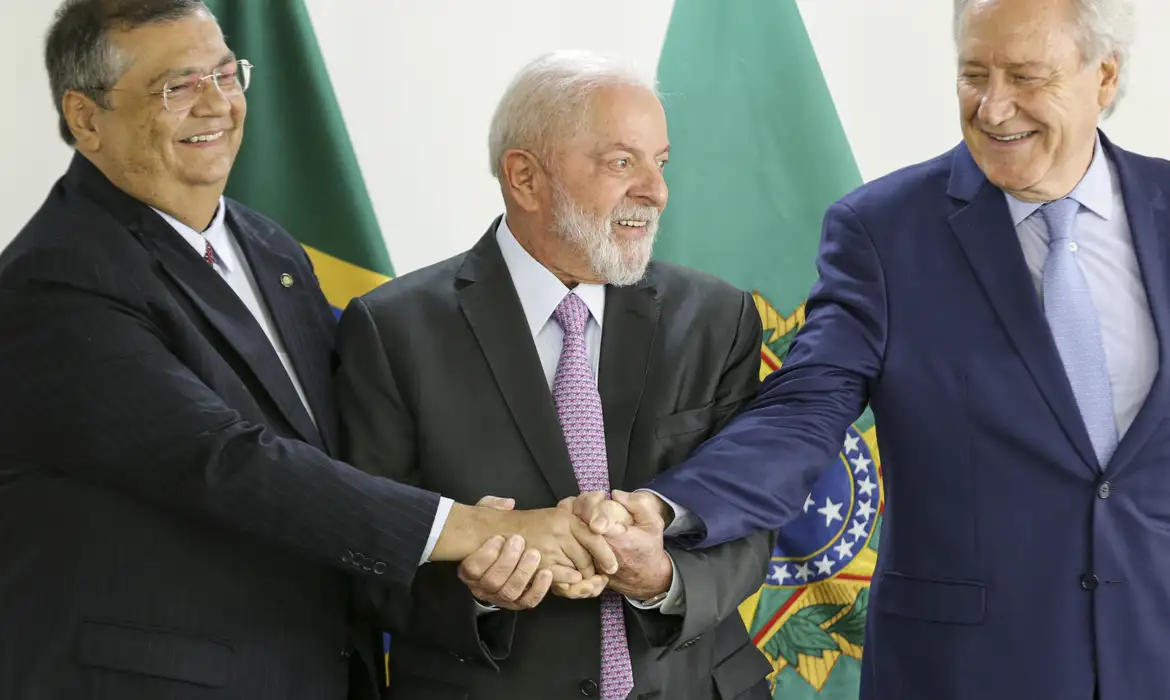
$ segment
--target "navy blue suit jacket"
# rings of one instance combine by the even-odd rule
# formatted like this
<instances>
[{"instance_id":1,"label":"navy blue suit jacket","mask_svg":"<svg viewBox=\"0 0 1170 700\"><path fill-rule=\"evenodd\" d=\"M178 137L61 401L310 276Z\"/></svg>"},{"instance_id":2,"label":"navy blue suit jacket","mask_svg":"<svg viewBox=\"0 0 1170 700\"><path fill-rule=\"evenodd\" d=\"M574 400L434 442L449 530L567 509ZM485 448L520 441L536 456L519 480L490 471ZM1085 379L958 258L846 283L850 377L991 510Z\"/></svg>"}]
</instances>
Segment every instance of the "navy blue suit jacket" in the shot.
<instances>
[{"instance_id":1,"label":"navy blue suit jacket","mask_svg":"<svg viewBox=\"0 0 1170 700\"><path fill-rule=\"evenodd\" d=\"M1170 314L1170 217L1164 192L1170 191L1170 163L1122 151L1102 136L1106 153L1115 163L1160 345L1160 369L1144 406L1108 466L1099 468L1024 260L1002 191L989 183L962 144L945 155L866 184L830 207L826 215L816 283L808 299L806 322L781 369L766 380L755 403L687 461L647 485L692 510L707 528L690 545L706 547L762 529L778 528L796 516L821 472L839 456L845 431L869 403L873 408L884 469L886 509L869 611L862 685L863 700L1092 699L1096 687L1101 700L1166 697L1170 676L1165 650L1170 640L1170 396L1166 371Z\"/></svg>"}]
</instances>

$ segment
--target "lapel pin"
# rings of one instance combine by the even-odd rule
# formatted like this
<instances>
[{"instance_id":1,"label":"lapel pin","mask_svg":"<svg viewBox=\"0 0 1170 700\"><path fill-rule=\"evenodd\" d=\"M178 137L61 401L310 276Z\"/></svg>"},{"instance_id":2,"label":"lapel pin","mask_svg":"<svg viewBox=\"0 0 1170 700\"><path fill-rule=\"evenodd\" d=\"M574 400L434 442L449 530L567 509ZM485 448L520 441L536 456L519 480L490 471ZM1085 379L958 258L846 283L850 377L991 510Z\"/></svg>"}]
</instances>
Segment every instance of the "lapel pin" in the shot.
<instances>
[{"instance_id":1,"label":"lapel pin","mask_svg":"<svg viewBox=\"0 0 1170 700\"><path fill-rule=\"evenodd\" d=\"M280 277L280 282L285 288L289 288L293 285L294 281L293 277L288 273L283 273Z\"/></svg>"}]
</instances>

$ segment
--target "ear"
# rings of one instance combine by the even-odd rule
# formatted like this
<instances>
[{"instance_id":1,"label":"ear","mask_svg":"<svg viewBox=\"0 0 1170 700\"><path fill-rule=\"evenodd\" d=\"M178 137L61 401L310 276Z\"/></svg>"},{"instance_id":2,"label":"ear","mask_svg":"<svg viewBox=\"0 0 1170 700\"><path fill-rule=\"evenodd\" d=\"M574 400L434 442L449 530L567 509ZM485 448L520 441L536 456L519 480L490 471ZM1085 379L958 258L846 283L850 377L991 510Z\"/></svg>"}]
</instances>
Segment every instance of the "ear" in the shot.
<instances>
[{"instance_id":1,"label":"ear","mask_svg":"<svg viewBox=\"0 0 1170 700\"><path fill-rule=\"evenodd\" d=\"M510 149L503 154L501 168L501 185L521 209L528 212L536 212L542 208L543 193L547 188L547 174L534 154L528 151L517 149Z\"/></svg>"},{"instance_id":2,"label":"ear","mask_svg":"<svg viewBox=\"0 0 1170 700\"><path fill-rule=\"evenodd\" d=\"M1116 98L1119 87L1120 69L1120 60L1115 54L1102 60L1099 71L1100 81L1098 95L1099 109L1106 109Z\"/></svg>"},{"instance_id":3,"label":"ear","mask_svg":"<svg viewBox=\"0 0 1170 700\"><path fill-rule=\"evenodd\" d=\"M79 92L73 91L67 91L62 99L62 110L66 123L74 137L79 151L94 152L100 150L100 135L96 124L96 120L99 112L102 108L89 97Z\"/></svg>"}]
</instances>

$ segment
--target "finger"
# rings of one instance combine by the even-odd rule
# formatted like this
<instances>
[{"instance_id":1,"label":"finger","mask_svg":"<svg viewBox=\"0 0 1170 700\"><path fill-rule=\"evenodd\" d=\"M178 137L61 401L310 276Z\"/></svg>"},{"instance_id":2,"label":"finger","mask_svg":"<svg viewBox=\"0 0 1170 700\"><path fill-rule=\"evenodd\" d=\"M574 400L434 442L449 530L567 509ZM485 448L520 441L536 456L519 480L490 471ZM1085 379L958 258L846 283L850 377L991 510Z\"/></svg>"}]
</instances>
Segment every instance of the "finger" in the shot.
<instances>
[{"instance_id":1,"label":"finger","mask_svg":"<svg viewBox=\"0 0 1170 700\"><path fill-rule=\"evenodd\" d=\"M614 535L623 533L626 526L633 523L633 517L624 505L612 500L606 500L599 503L594 516L589 522L590 530L596 534L603 535Z\"/></svg>"},{"instance_id":2,"label":"finger","mask_svg":"<svg viewBox=\"0 0 1170 700\"><path fill-rule=\"evenodd\" d=\"M570 512L574 512L575 504L578 497L568 497L558 502L557 508L564 510L568 510Z\"/></svg>"},{"instance_id":3,"label":"finger","mask_svg":"<svg viewBox=\"0 0 1170 700\"><path fill-rule=\"evenodd\" d=\"M662 521L661 511L658 499L651 494L643 492L629 494L624 505L636 524L657 524Z\"/></svg>"},{"instance_id":4,"label":"finger","mask_svg":"<svg viewBox=\"0 0 1170 700\"><path fill-rule=\"evenodd\" d=\"M504 498L487 495L482 498L477 502L476 506L488 507L500 510L512 510L515 506L515 501L511 498Z\"/></svg>"},{"instance_id":5,"label":"finger","mask_svg":"<svg viewBox=\"0 0 1170 700\"><path fill-rule=\"evenodd\" d=\"M589 551L581 542L581 538L592 538L601 542L603 546L608 547L600 536L591 534L583 523L576 521L571 527L570 534L564 536L560 541L563 553L569 558L575 568L586 578L592 576L596 573L594 564L594 560Z\"/></svg>"},{"instance_id":6,"label":"finger","mask_svg":"<svg viewBox=\"0 0 1170 700\"><path fill-rule=\"evenodd\" d=\"M597 572L608 574L614 574L618 568L617 558L610 546L601 535L594 534L583 526L575 526L574 531L578 544L578 548L582 549L590 560L592 570L588 572L578 566L578 568L586 578ZM566 546L566 554L573 558L573 555ZM574 564L578 563L575 557Z\"/></svg>"},{"instance_id":7,"label":"finger","mask_svg":"<svg viewBox=\"0 0 1170 700\"><path fill-rule=\"evenodd\" d=\"M598 508L606 499L606 494L602 491L596 491L583 493L576 498L574 505L573 512L577 517L586 522L590 522L595 516Z\"/></svg>"},{"instance_id":8,"label":"finger","mask_svg":"<svg viewBox=\"0 0 1170 700\"><path fill-rule=\"evenodd\" d=\"M498 595L504 599L513 602L519 599L528 588L539 567L541 556L538 550L529 549L524 552L515 568L499 590Z\"/></svg>"},{"instance_id":9,"label":"finger","mask_svg":"<svg viewBox=\"0 0 1170 700\"><path fill-rule=\"evenodd\" d=\"M553 584L554 591L558 596L571 599L583 599L596 597L602 593L608 584L609 577L602 575L596 575L578 583L569 585L563 584Z\"/></svg>"},{"instance_id":10,"label":"finger","mask_svg":"<svg viewBox=\"0 0 1170 700\"><path fill-rule=\"evenodd\" d=\"M516 568L525 549L524 538L518 535L511 535L504 546L500 555L478 582L479 586L490 593L495 594L502 588Z\"/></svg>"},{"instance_id":11,"label":"finger","mask_svg":"<svg viewBox=\"0 0 1170 700\"><path fill-rule=\"evenodd\" d=\"M576 569L571 567L555 565L549 565L544 568L552 573L553 583L568 584L572 584L580 582L584 578L580 572Z\"/></svg>"},{"instance_id":12,"label":"finger","mask_svg":"<svg viewBox=\"0 0 1170 700\"><path fill-rule=\"evenodd\" d=\"M495 536L486 541L478 550L463 560L458 569L458 576L465 583L478 582L500 555L505 540L504 536Z\"/></svg>"},{"instance_id":13,"label":"finger","mask_svg":"<svg viewBox=\"0 0 1170 700\"><path fill-rule=\"evenodd\" d=\"M532 584L520 599L516 601L516 606L527 609L536 607L542 601L549 590L553 579L552 573L547 569L543 569L538 572Z\"/></svg>"}]
</instances>

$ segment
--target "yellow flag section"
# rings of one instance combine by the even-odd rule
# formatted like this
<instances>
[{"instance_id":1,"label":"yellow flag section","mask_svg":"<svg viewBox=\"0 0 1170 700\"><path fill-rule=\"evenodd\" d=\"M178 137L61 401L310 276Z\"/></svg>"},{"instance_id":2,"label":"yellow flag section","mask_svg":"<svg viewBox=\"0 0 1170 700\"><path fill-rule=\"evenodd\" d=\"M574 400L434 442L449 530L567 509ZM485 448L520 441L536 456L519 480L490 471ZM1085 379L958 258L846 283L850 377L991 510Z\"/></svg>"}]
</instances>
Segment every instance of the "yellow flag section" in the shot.
<instances>
[{"instance_id":1,"label":"yellow flag section","mask_svg":"<svg viewBox=\"0 0 1170 700\"><path fill-rule=\"evenodd\" d=\"M345 261L306 245L304 247L309 256L323 291L331 306L338 311L343 311L353 297L361 296L392 278Z\"/></svg>"}]
</instances>

